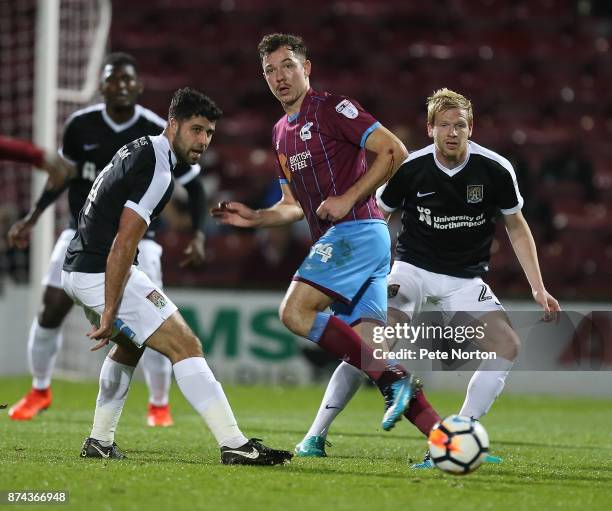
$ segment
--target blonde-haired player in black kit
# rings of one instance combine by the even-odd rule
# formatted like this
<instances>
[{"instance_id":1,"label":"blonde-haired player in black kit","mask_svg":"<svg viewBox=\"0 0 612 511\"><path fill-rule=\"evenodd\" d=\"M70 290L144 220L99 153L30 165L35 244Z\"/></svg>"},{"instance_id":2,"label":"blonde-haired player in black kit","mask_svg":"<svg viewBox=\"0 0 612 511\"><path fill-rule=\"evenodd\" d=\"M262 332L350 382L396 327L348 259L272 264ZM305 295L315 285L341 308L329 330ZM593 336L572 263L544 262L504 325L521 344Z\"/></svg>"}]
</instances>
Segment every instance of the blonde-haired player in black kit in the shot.
<instances>
[{"instance_id":1,"label":"blonde-haired player in black kit","mask_svg":"<svg viewBox=\"0 0 612 511\"><path fill-rule=\"evenodd\" d=\"M457 311L469 312L473 320L486 324L486 336L479 346L483 350L497 352L496 360L483 360L471 379L460 414L478 419L486 413L502 390L506 379L520 348L520 339L512 327L502 305L482 278L489 269L490 248L495 232L495 219L501 211L516 255L531 286L534 299L545 312L545 319L552 319L560 309L557 300L547 292L542 279L534 240L529 227L521 212L523 202L512 165L502 156L471 141L473 115L471 102L462 95L448 89L440 89L427 99L427 130L434 143L420 150L412 152L391 180L377 192L377 203L387 219L398 208L402 207L402 229L399 235L395 261L388 279L389 292L388 313L390 325L411 321L427 300L436 304L450 323ZM333 419L349 400L361 383L360 373L344 362L338 368L331 379L343 383L337 393L329 388L316 419L306 436L326 434ZM427 456L416 468L427 468L433 466Z\"/></svg>"}]
</instances>

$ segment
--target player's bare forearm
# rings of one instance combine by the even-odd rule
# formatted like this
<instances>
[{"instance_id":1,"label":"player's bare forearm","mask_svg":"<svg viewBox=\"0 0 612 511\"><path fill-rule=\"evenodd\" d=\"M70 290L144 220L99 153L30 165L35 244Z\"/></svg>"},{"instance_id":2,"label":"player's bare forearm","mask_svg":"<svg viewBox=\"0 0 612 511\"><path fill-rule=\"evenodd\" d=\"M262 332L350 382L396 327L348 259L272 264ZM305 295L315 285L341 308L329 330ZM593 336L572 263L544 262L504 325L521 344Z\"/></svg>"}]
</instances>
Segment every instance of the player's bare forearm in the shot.
<instances>
[{"instance_id":1,"label":"player's bare forearm","mask_svg":"<svg viewBox=\"0 0 612 511\"><path fill-rule=\"evenodd\" d=\"M304 215L300 206L296 204L286 203L281 201L269 208L256 211L258 218L258 227L275 227L294 223L301 220Z\"/></svg>"},{"instance_id":2,"label":"player's bare forearm","mask_svg":"<svg viewBox=\"0 0 612 511\"><path fill-rule=\"evenodd\" d=\"M385 128L380 125L368 138L365 145L366 149L377 154L376 158L365 174L347 190L346 194L354 204L370 195L380 186L389 180L395 173L408 156L408 152L404 145L398 138Z\"/></svg>"},{"instance_id":3,"label":"player's bare forearm","mask_svg":"<svg viewBox=\"0 0 612 511\"><path fill-rule=\"evenodd\" d=\"M321 219L332 222L338 221L346 216L355 204L369 196L381 185L389 180L395 173L408 156L408 152L401 141L385 128L380 125L366 140L365 148L377 154L376 158L368 170L342 195L329 197L322 202L317 209L317 214Z\"/></svg>"},{"instance_id":4,"label":"player's bare forearm","mask_svg":"<svg viewBox=\"0 0 612 511\"><path fill-rule=\"evenodd\" d=\"M111 247L107 260L105 276L105 313L113 317L117 312L123 291L136 255L138 244L146 232L147 224L137 213L128 208L124 208L120 221L119 229Z\"/></svg>"},{"instance_id":5,"label":"player's bare forearm","mask_svg":"<svg viewBox=\"0 0 612 511\"><path fill-rule=\"evenodd\" d=\"M557 300L545 289L541 273L537 255L536 245L529 227L526 221L520 212L505 216L506 228L516 255L531 286L534 300L542 307L545 313L542 319L546 321L558 320L561 308Z\"/></svg>"},{"instance_id":6,"label":"player's bare forearm","mask_svg":"<svg viewBox=\"0 0 612 511\"><path fill-rule=\"evenodd\" d=\"M530 285L534 291L540 291L544 290L544 286L538 261L536 245L530 229L522 214L520 213L505 216L506 228L515 253Z\"/></svg>"},{"instance_id":7,"label":"player's bare forearm","mask_svg":"<svg viewBox=\"0 0 612 511\"><path fill-rule=\"evenodd\" d=\"M114 241L108 256L107 261L105 277L105 312L114 317L118 309L120 300L132 266L136 253L136 249L138 242L134 244L131 243L127 246L123 244L121 239L118 235Z\"/></svg>"},{"instance_id":8,"label":"player's bare forearm","mask_svg":"<svg viewBox=\"0 0 612 511\"><path fill-rule=\"evenodd\" d=\"M282 195L281 200L271 207L266 209L258 210L254 210L243 204L238 202L223 202L211 210L211 214L220 223L237 227L252 228L280 226L293 223L302 219L304 215L299 203L295 200L288 184L281 184Z\"/></svg>"}]
</instances>

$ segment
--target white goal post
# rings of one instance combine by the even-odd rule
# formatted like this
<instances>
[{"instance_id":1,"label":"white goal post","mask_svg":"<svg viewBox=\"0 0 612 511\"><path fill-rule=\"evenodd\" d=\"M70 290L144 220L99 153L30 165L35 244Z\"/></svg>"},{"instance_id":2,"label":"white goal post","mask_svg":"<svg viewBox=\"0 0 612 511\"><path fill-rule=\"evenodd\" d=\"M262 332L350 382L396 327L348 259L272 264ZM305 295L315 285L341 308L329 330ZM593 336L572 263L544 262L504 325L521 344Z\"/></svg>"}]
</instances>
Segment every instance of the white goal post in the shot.
<instances>
[{"instance_id":1,"label":"white goal post","mask_svg":"<svg viewBox=\"0 0 612 511\"><path fill-rule=\"evenodd\" d=\"M58 130L71 111L92 101L97 91L100 67L105 54L112 15L111 0L37 0L34 77L34 103L32 125L34 142L49 151L57 150ZM30 263L31 311L33 316L40 305L41 282L47 267L55 239L55 219L54 208L50 207L40 219L31 237ZM39 195L46 181L45 175L36 173L32 180L32 195L33 201Z\"/></svg>"}]
</instances>

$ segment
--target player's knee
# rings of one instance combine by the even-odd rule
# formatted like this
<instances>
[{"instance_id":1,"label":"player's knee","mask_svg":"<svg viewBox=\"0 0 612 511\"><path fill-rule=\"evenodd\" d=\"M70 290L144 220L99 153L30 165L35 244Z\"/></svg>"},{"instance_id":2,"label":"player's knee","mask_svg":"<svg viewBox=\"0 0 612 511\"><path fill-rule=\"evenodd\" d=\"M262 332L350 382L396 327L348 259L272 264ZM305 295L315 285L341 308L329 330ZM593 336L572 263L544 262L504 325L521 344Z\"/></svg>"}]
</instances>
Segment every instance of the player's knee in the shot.
<instances>
[{"instance_id":1,"label":"player's knee","mask_svg":"<svg viewBox=\"0 0 612 511\"><path fill-rule=\"evenodd\" d=\"M282 301L279 307L279 317L282 323L288 328L292 321L292 313L291 308L288 304L286 299Z\"/></svg>"},{"instance_id":2,"label":"player's knee","mask_svg":"<svg viewBox=\"0 0 612 511\"><path fill-rule=\"evenodd\" d=\"M189 338L186 351L190 357L202 357L203 355L202 343L195 335L191 335Z\"/></svg>"},{"instance_id":3,"label":"player's knee","mask_svg":"<svg viewBox=\"0 0 612 511\"><path fill-rule=\"evenodd\" d=\"M49 305L45 304L39 313L38 318L38 322L41 327L46 328L56 328L60 327L64 319L66 314L63 308L56 306L52 304Z\"/></svg>"},{"instance_id":4,"label":"player's knee","mask_svg":"<svg viewBox=\"0 0 612 511\"><path fill-rule=\"evenodd\" d=\"M512 361L517 358L520 350L521 344L519 336L510 328L509 328L501 334L497 340L498 352L505 359Z\"/></svg>"},{"instance_id":5,"label":"player's knee","mask_svg":"<svg viewBox=\"0 0 612 511\"><path fill-rule=\"evenodd\" d=\"M286 301L283 301L279 309L279 317L281 321L289 330L298 335L306 335L301 331L303 330L300 319L300 315L296 308Z\"/></svg>"},{"instance_id":6,"label":"player's knee","mask_svg":"<svg viewBox=\"0 0 612 511\"><path fill-rule=\"evenodd\" d=\"M175 363L188 358L197 357L203 357L202 346L199 340L195 335L190 333L173 340L169 345L169 352L167 355L173 363Z\"/></svg>"},{"instance_id":7,"label":"player's knee","mask_svg":"<svg viewBox=\"0 0 612 511\"><path fill-rule=\"evenodd\" d=\"M60 327L71 308L73 303L71 299L66 295L64 291L53 287L47 287L43 295L43 306L39 313L38 318L39 325L44 328L56 328Z\"/></svg>"},{"instance_id":8,"label":"player's knee","mask_svg":"<svg viewBox=\"0 0 612 511\"><path fill-rule=\"evenodd\" d=\"M387 312L387 325L392 326L403 323L408 324L411 322L411 313L405 312L390 306Z\"/></svg>"},{"instance_id":9,"label":"player's knee","mask_svg":"<svg viewBox=\"0 0 612 511\"><path fill-rule=\"evenodd\" d=\"M108 354L109 358L116 362L133 367L137 365L142 355L142 350L130 342L123 344L115 344Z\"/></svg>"}]
</instances>

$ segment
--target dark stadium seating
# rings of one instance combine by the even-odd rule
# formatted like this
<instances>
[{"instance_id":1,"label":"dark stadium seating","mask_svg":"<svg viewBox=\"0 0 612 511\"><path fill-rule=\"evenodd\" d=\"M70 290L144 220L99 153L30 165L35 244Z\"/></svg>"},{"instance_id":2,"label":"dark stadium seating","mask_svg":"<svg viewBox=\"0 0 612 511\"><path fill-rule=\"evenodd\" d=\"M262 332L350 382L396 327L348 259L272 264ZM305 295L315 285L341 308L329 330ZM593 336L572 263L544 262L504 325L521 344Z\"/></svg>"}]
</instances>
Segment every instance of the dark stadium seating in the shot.
<instances>
[{"instance_id":1,"label":"dark stadium seating","mask_svg":"<svg viewBox=\"0 0 612 511\"><path fill-rule=\"evenodd\" d=\"M576 2L568 0L461 0L434 2L406 2L401 0L280 2L270 1L135 0L115 3L110 49L132 52L139 61L146 87L142 103L164 115L172 92L183 84L198 87L216 99L225 111L212 146L215 163L206 169L219 183L210 200L231 196L257 207L275 175L275 162L270 146L270 130L282 112L263 79L255 46L263 34L274 31L295 31L305 36L313 62L312 85L353 96L390 128L402 134L409 149L426 145L424 101L434 89L445 86L458 90L473 99L475 111L474 141L502 152L519 154L525 161L531 185L528 216L537 239L548 286L558 296L580 296L580 278L591 278L587 296L605 296L612 272L599 232L609 233L608 218L612 203L612 100L612 23L607 19L579 14ZM503 294L529 295L529 289L509 246L502 228L493 260L492 285ZM593 166L592 187L563 176L540 178L542 164L571 144L577 144ZM165 276L168 284L235 284L234 268L222 268L242 262L225 257L215 263L215 270L189 276L172 270L174 259L171 247L166 252ZM593 253L599 280L567 266L588 259ZM208 243L221 247L225 236L247 237L214 229Z\"/></svg>"},{"instance_id":2,"label":"dark stadium seating","mask_svg":"<svg viewBox=\"0 0 612 511\"><path fill-rule=\"evenodd\" d=\"M417 148L429 142L425 135L424 100L434 89L445 86L459 90L473 99L475 110L474 140L501 151L510 147L525 157L537 190L529 200L549 202L555 235L540 244L543 270L550 289L561 296L574 293L584 275L584 263L593 252L598 274L607 274L593 294L602 295L612 272L608 252L593 240L593 232L602 229L607 233L607 210L612 194L612 168L607 141L612 133L612 103L606 103L612 81L610 49L611 38L602 29L602 20L577 15L574 1L512 1L468 0L429 3L394 1L343 2L313 1L283 9L282 4L264 0L244 2L203 2L184 0L158 3L159 11L148 18L140 14L143 4L151 11L151 2L122 3L122 16L114 19L111 48L131 51L140 59L149 92L143 101L164 113L170 94L182 79L209 92L226 111L213 144L219 159L213 171L220 179L220 192L256 205L267 183L274 178L274 160L269 144L271 126L282 113L261 76L255 46L264 33L281 30L300 32L307 39L313 62L313 86L354 96L389 128L406 127L408 148ZM583 187L574 181L537 181L542 161L571 141L579 142L593 162L597 199L586 199ZM504 294L526 295L530 292L502 228L493 258L492 286L504 285ZM208 272L196 278L203 283L223 284ZM530 219L536 236L545 231L537 219ZM248 265L248 261L231 260L231 265ZM253 151L258 151L258 164L252 164ZM166 277L171 281L167 263Z\"/></svg>"}]
</instances>

